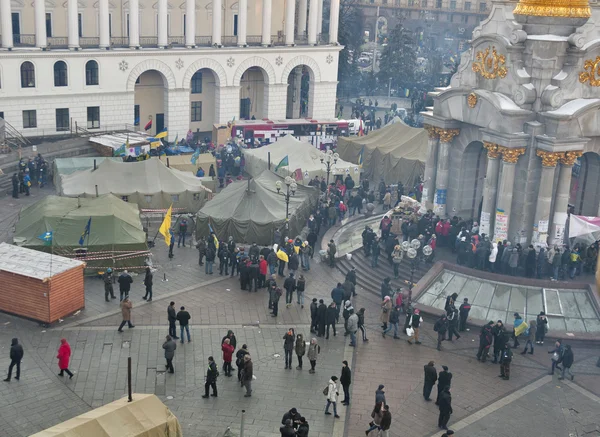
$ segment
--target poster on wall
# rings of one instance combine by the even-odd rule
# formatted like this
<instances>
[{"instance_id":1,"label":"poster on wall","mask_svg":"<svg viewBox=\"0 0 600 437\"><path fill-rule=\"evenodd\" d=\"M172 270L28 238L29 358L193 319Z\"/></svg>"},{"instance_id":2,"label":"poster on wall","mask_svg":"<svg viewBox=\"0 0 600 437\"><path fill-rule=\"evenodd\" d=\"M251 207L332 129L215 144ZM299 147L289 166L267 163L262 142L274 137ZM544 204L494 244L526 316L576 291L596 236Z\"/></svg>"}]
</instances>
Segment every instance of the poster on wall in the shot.
<instances>
[{"instance_id":1,"label":"poster on wall","mask_svg":"<svg viewBox=\"0 0 600 437\"><path fill-rule=\"evenodd\" d=\"M503 240L507 239L508 223L508 217L503 210L497 208L496 212L494 232L494 236L496 240Z\"/></svg>"},{"instance_id":2,"label":"poster on wall","mask_svg":"<svg viewBox=\"0 0 600 437\"><path fill-rule=\"evenodd\" d=\"M554 237L554 242L561 245L565 242L564 241L565 225L561 225L557 224L555 228Z\"/></svg>"},{"instance_id":3,"label":"poster on wall","mask_svg":"<svg viewBox=\"0 0 600 437\"><path fill-rule=\"evenodd\" d=\"M538 231L540 234L544 234L548 233L549 220L540 220L538 223Z\"/></svg>"}]
</instances>

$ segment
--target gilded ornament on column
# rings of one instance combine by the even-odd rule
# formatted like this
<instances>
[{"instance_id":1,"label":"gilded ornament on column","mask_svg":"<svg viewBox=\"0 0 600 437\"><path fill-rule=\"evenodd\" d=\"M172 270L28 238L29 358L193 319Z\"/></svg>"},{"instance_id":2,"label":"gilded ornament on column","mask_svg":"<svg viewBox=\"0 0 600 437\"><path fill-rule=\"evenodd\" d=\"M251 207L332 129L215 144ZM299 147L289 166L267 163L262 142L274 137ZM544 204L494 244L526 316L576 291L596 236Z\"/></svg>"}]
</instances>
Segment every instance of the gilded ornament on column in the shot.
<instances>
[{"instance_id":1,"label":"gilded ornament on column","mask_svg":"<svg viewBox=\"0 0 600 437\"><path fill-rule=\"evenodd\" d=\"M499 146L499 150L501 147L502 158L505 163L509 163L516 164L520 156L524 154L526 149L524 148L511 148Z\"/></svg>"},{"instance_id":2,"label":"gilded ornament on column","mask_svg":"<svg viewBox=\"0 0 600 437\"><path fill-rule=\"evenodd\" d=\"M537 16L546 17L581 18L587 18L591 17L591 9L589 4L589 0L520 0L513 13L517 15Z\"/></svg>"},{"instance_id":3,"label":"gilded ornament on column","mask_svg":"<svg viewBox=\"0 0 600 437\"><path fill-rule=\"evenodd\" d=\"M424 129L428 132L428 135L430 139L439 139L439 137L438 128L435 127L431 125L424 125Z\"/></svg>"},{"instance_id":4,"label":"gilded ornament on column","mask_svg":"<svg viewBox=\"0 0 600 437\"><path fill-rule=\"evenodd\" d=\"M584 151L568 151L570 152L565 152L560 158L560 162L565 165L570 166L572 166L578 158L582 156L583 152Z\"/></svg>"},{"instance_id":5,"label":"gilded ornament on column","mask_svg":"<svg viewBox=\"0 0 600 437\"><path fill-rule=\"evenodd\" d=\"M477 105L478 99L477 95L473 92L468 95L467 100L468 105L470 108L474 108Z\"/></svg>"},{"instance_id":6,"label":"gilded ornament on column","mask_svg":"<svg viewBox=\"0 0 600 437\"><path fill-rule=\"evenodd\" d=\"M496 159L500 157L501 153L501 152L498 145L493 143L483 141L483 146L488 152L487 151L488 158L492 159Z\"/></svg>"},{"instance_id":7,"label":"gilded ornament on column","mask_svg":"<svg viewBox=\"0 0 600 437\"><path fill-rule=\"evenodd\" d=\"M542 150L537 150L536 155L542 159L542 165L545 167L556 167L558 160L565 154L558 152L550 152Z\"/></svg>"},{"instance_id":8,"label":"gilded ornament on column","mask_svg":"<svg viewBox=\"0 0 600 437\"><path fill-rule=\"evenodd\" d=\"M505 78L508 71L505 65L506 59L504 55L498 54L494 46L485 49L485 51L478 51L476 54L476 60L473 62L472 67L473 72L477 73L486 79Z\"/></svg>"},{"instance_id":9,"label":"gilded ornament on column","mask_svg":"<svg viewBox=\"0 0 600 437\"><path fill-rule=\"evenodd\" d=\"M584 71L579 74L579 79L580 83L584 83L589 82L590 86L595 87L600 86L600 55L594 60L586 60L584 64Z\"/></svg>"},{"instance_id":10,"label":"gilded ornament on column","mask_svg":"<svg viewBox=\"0 0 600 437\"><path fill-rule=\"evenodd\" d=\"M444 143L451 143L454 137L459 135L460 131L460 129L444 129L439 128L437 131L440 137L440 141Z\"/></svg>"}]
</instances>

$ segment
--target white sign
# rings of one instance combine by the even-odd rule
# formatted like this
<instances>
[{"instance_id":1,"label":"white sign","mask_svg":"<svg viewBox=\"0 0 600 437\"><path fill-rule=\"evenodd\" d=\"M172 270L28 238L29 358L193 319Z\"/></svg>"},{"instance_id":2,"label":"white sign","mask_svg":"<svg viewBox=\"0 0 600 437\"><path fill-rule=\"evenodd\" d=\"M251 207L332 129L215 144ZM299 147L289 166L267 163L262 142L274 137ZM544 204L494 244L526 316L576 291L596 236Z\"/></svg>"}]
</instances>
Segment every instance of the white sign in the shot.
<instances>
[{"instance_id":1,"label":"white sign","mask_svg":"<svg viewBox=\"0 0 600 437\"><path fill-rule=\"evenodd\" d=\"M507 239L508 223L508 217L503 210L497 209L496 214L495 221L494 238L497 240L503 240Z\"/></svg>"},{"instance_id":2,"label":"white sign","mask_svg":"<svg viewBox=\"0 0 600 437\"><path fill-rule=\"evenodd\" d=\"M304 173L304 178L308 179L309 177L309 173L310 172L306 171Z\"/></svg>"},{"instance_id":3,"label":"white sign","mask_svg":"<svg viewBox=\"0 0 600 437\"><path fill-rule=\"evenodd\" d=\"M35 145L32 146L32 151L35 152L37 152L37 146Z\"/></svg>"},{"instance_id":4,"label":"white sign","mask_svg":"<svg viewBox=\"0 0 600 437\"><path fill-rule=\"evenodd\" d=\"M354 170L355 173L359 173L359 171L360 171L358 167L355 167Z\"/></svg>"},{"instance_id":5,"label":"white sign","mask_svg":"<svg viewBox=\"0 0 600 437\"><path fill-rule=\"evenodd\" d=\"M346 174L349 174L350 173L350 169L348 168L345 170Z\"/></svg>"},{"instance_id":6,"label":"white sign","mask_svg":"<svg viewBox=\"0 0 600 437\"><path fill-rule=\"evenodd\" d=\"M549 221L547 220L540 220L538 223L538 231L540 234L544 233L548 233L548 229Z\"/></svg>"},{"instance_id":7,"label":"white sign","mask_svg":"<svg viewBox=\"0 0 600 437\"><path fill-rule=\"evenodd\" d=\"M422 198L427 199L428 197L428 188L423 187L422 192Z\"/></svg>"}]
</instances>

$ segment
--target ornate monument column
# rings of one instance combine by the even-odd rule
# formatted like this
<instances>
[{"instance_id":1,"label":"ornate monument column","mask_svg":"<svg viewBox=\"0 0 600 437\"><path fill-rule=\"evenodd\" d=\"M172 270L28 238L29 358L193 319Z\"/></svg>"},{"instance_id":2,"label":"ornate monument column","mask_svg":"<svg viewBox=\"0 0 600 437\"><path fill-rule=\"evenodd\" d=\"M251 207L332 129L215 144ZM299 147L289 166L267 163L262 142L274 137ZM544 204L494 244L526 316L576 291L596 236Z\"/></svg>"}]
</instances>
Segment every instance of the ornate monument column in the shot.
<instances>
[{"instance_id":1,"label":"ornate monument column","mask_svg":"<svg viewBox=\"0 0 600 437\"><path fill-rule=\"evenodd\" d=\"M437 159L439 140L439 134L436 127L429 125L425 125L424 127L427 131L429 135L428 144L428 156L425 164L424 179L422 198L426 208L428 209L432 208L434 199Z\"/></svg>"},{"instance_id":2,"label":"ornate monument column","mask_svg":"<svg viewBox=\"0 0 600 437\"><path fill-rule=\"evenodd\" d=\"M442 218L446 216L447 192L449 174L450 152L450 146L455 136L459 135L460 131L459 129L437 129L440 139L439 149L437 162L436 189L434 203L434 212Z\"/></svg>"},{"instance_id":3,"label":"ornate monument column","mask_svg":"<svg viewBox=\"0 0 600 437\"><path fill-rule=\"evenodd\" d=\"M494 226L494 240L500 240L509 239L509 223L511 211L514 185L516 164L520 156L525 153L525 148L509 148L498 145L498 150L502 155L502 174L500 179L498 197L496 206Z\"/></svg>"},{"instance_id":4,"label":"ornate monument column","mask_svg":"<svg viewBox=\"0 0 600 437\"><path fill-rule=\"evenodd\" d=\"M537 150L536 155L540 157L542 161L542 169L538 193L534 222L533 224L534 228L532 240L533 245L534 243L546 244L549 230L550 212L553 190L554 176L557 163L564 153L556 152L550 152L542 150Z\"/></svg>"},{"instance_id":5,"label":"ornate monument column","mask_svg":"<svg viewBox=\"0 0 600 437\"><path fill-rule=\"evenodd\" d=\"M550 245L562 245L564 240L564 234L567 216L569 193L571 183L572 167L578 157L582 155L584 151L573 151L571 152L565 152L560 158L560 167L557 187L555 196L553 220L552 221L552 230L550 236Z\"/></svg>"},{"instance_id":6,"label":"ornate monument column","mask_svg":"<svg viewBox=\"0 0 600 437\"><path fill-rule=\"evenodd\" d=\"M498 150L500 146L496 144L484 141L483 145L487 152L487 158L488 156L486 175L484 183L482 209L480 219L480 234L484 233L489 236L493 237L492 233L494 221L495 213L494 209L496 204L496 198L498 186L498 179L500 164L500 159L501 152Z\"/></svg>"}]
</instances>

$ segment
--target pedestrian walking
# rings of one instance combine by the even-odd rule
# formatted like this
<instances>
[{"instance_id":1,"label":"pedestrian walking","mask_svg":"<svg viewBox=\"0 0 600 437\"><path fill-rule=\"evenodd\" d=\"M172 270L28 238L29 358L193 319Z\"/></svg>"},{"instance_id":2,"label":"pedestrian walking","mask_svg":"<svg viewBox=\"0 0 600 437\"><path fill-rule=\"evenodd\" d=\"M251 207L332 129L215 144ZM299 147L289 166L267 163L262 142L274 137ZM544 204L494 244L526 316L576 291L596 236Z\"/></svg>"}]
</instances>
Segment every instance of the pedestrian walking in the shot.
<instances>
[{"instance_id":1,"label":"pedestrian walking","mask_svg":"<svg viewBox=\"0 0 600 437\"><path fill-rule=\"evenodd\" d=\"M333 405L334 417L337 418L341 417L337 413L337 398L339 395L337 384L338 377L334 375L335 376L331 376L326 389L324 392L327 401L325 411L325 415L332 415L329 411L330 405Z\"/></svg>"},{"instance_id":2,"label":"pedestrian walking","mask_svg":"<svg viewBox=\"0 0 600 437\"><path fill-rule=\"evenodd\" d=\"M359 316L355 314L353 308L349 310L350 314L348 318L347 325L347 330L351 339L350 346L356 347L356 334L358 330L359 322Z\"/></svg>"},{"instance_id":3,"label":"pedestrian walking","mask_svg":"<svg viewBox=\"0 0 600 437\"><path fill-rule=\"evenodd\" d=\"M389 332L393 329L394 333L393 339L399 339L398 335L399 325L400 311L400 307L395 306L391 311L389 315L389 326L382 333L382 335L385 339L385 334Z\"/></svg>"},{"instance_id":4,"label":"pedestrian walking","mask_svg":"<svg viewBox=\"0 0 600 437\"><path fill-rule=\"evenodd\" d=\"M384 405L383 410L383 412L380 424L380 431L379 436L382 437L388 437L389 435L389 430L391 426L392 417L388 405Z\"/></svg>"},{"instance_id":5,"label":"pedestrian walking","mask_svg":"<svg viewBox=\"0 0 600 437\"><path fill-rule=\"evenodd\" d=\"M338 312L335 301L333 302L327 307L326 318L326 339L330 339L329 338L330 327L332 327L333 332L333 336L336 336L336 325L335 327Z\"/></svg>"},{"instance_id":6,"label":"pedestrian walking","mask_svg":"<svg viewBox=\"0 0 600 437\"><path fill-rule=\"evenodd\" d=\"M198 242L197 241L196 247L199 253L199 263L198 261L199 266L203 266L204 265L203 260L204 257L206 252L206 242L203 236Z\"/></svg>"},{"instance_id":7,"label":"pedestrian walking","mask_svg":"<svg viewBox=\"0 0 600 437\"><path fill-rule=\"evenodd\" d=\"M311 303L310 305L311 323L311 327L310 332L316 334L318 329L317 317L318 307L318 302L317 298L313 298Z\"/></svg>"},{"instance_id":8,"label":"pedestrian walking","mask_svg":"<svg viewBox=\"0 0 600 437\"><path fill-rule=\"evenodd\" d=\"M180 340L183 345L184 341L184 329L187 334L188 342L189 344L191 340L189 326L189 320L191 319L191 315L186 311L184 306L181 306L179 311L176 317L180 324Z\"/></svg>"},{"instance_id":9,"label":"pedestrian walking","mask_svg":"<svg viewBox=\"0 0 600 437\"><path fill-rule=\"evenodd\" d=\"M415 340L415 344L420 345L421 343L419 340L419 334L420 324L424 321L420 315L420 310L415 308L410 316L410 320L408 326L406 330L407 334L409 334L412 328L412 333L407 341L409 344L413 344L411 340Z\"/></svg>"},{"instance_id":10,"label":"pedestrian walking","mask_svg":"<svg viewBox=\"0 0 600 437\"><path fill-rule=\"evenodd\" d=\"M306 280L302 274L301 274L298 279L297 283L296 284L297 300L297 304L301 305L301 309L305 308L304 307L304 293L306 284Z\"/></svg>"},{"instance_id":11,"label":"pedestrian walking","mask_svg":"<svg viewBox=\"0 0 600 437\"><path fill-rule=\"evenodd\" d=\"M12 375L12 370L16 365L16 372L15 379L20 381L20 367L21 361L24 355L24 350L21 344L20 345L17 338L13 338L11 342L9 357L11 361L8 370L8 375L6 379L3 380L6 382L10 382Z\"/></svg>"},{"instance_id":12,"label":"pedestrian walking","mask_svg":"<svg viewBox=\"0 0 600 437\"><path fill-rule=\"evenodd\" d=\"M301 370L302 369L303 361L302 359L306 352L306 344L302 334L298 334L296 338L295 349L296 354L298 359L298 363L297 370Z\"/></svg>"},{"instance_id":13,"label":"pedestrian walking","mask_svg":"<svg viewBox=\"0 0 600 437\"><path fill-rule=\"evenodd\" d=\"M562 380L565 378L565 373L568 372L570 376L571 381L575 380L574 379L574 375L571 371L571 368L574 362L574 355L572 350L571 345L566 345L564 351L562 359L562 369L561 376L557 379Z\"/></svg>"},{"instance_id":14,"label":"pedestrian walking","mask_svg":"<svg viewBox=\"0 0 600 437\"><path fill-rule=\"evenodd\" d=\"M513 353L508 342L504 345L504 348L500 362L500 366L501 374L498 376L506 380L510 380L510 364L512 360Z\"/></svg>"},{"instance_id":15,"label":"pedestrian walking","mask_svg":"<svg viewBox=\"0 0 600 437\"><path fill-rule=\"evenodd\" d=\"M291 369L292 363L292 353L294 349L295 335L293 327L289 329L283 337L284 343L285 367L285 369Z\"/></svg>"},{"instance_id":16,"label":"pedestrian walking","mask_svg":"<svg viewBox=\"0 0 600 437\"><path fill-rule=\"evenodd\" d=\"M106 272L103 274L103 278L105 293L105 301L109 303L109 295L111 299L115 299L117 297L114 295L113 282L113 274L112 268L107 268Z\"/></svg>"},{"instance_id":17,"label":"pedestrian walking","mask_svg":"<svg viewBox=\"0 0 600 437\"><path fill-rule=\"evenodd\" d=\"M324 299L319 299L319 305L317 311L317 320L318 326L317 337L323 337L325 334L325 330L327 322L327 307L324 303Z\"/></svg>"},{"instance_id":18,"label":"pedestrian walking","mask_svg":"<svg viewBox=\"0 0 600 437\"><path fill-rule=\"evenodd\" d=\"M145 295L141 298L143 299L148 301L148 302L152 301L152 295L153 275L152 270L150 266L147 266L146 269L145 273L145 277L143 283L145 285L146 291Z\"/></svg>"},{"instance_id":19,"label":"pedestrian walking","mask_svg":"<svg viewBox=\"0 0 600 437\"><path fill-rule=\"evenodd\" d=\"M233 353L235 349L233 345L230 344L230 339L226 338L222 344L223 362L223 370L226 377L231 377Z\"/></svg>"},{"instance_id":20,"label":"pedestrian walking","mask_svg":"<svg viewBox=\"0 0 600 437\"><path fill-rule=\"evenodd\" d=\"M445 388L450 388L453 375L452 374L447 366L443 365L442 368L443 370L439 372L438 379L437 384L438 382L438 393L435 404L439 405L441 395Z\"/></svg>"},{"instance_id":21,"label":"pedestrian walking","mask_svg":"<svg viewBox=\"0 0 600 437\"><path fill-rule=\"evenodd\" d=\"M119 284L120 298L121 303L124 299L129 297L129 294L133 280L126 269L119 275L118 282Z\"/></svg>"},{"instance_id":22,"label":"pedestrian walking","mask_svg":"<svg viewBox=\"0 0 600 437\"><path fill-rule=\"evenodd\" d=\"M460 334L458 333L459 315L459 311L454 306L449 310L448 321L448 341L452 342L453 334L457 340L460 339Z\"/></svg>"},{"instance_id":23,"label":"pedestrian walking","mask_svg":"<svg viewBox=\"0 0 600 437\"><path fill-rule=\"evenodd\" d=\"M318 354L320 354L320 347L317 342L317 338L312 338L311 342L308 349L307 356L309 360L311 367L311 368L308 373L314 374L317 360Z\"/></svg>"},{"instance_id":24,"label":"pedestrian walking","mask_svg":"<svg viewBox=\"0 0 600 437\"><path fill-rule=\"evenodd\" d=\"M437 372L434 366L434 361L430 361L427 365L424 366L424 377L423 396L426 401L431 401L430 396L433 387L438 379Z\"/></svg>"},{"instance_id":25,"label":"pedestrian walking","mask_svg":"<svg viewBox=\"0 0 600 437\"><path fill-rule=\"evenodd\" d=\"M367 342L369 341L366 334L366 328L364 325L364 318L365 308L360 308L357 314L358 318L358 329L360 329L362 334L362 338L363 342Z\"/></svg>"},{"instance_id":26,"label":"pedestrian walking","mask_svg":"<svg viewBox=\"0 0 600 437\"><path fill-rule=\"evenodd\" d=\"M381 403L385 405L386 404L385 391L385 386L381 383L375 393L375 403Z\"/></svg>"},{"instance_id":27,"label":"pedestrian walking","mask_svg":"<svg viewBox=\"0 0 600 437\"><path fill-rule=\"evenodd\" d=\"M452 398L450 392L450 387L446 387L443 391L440 396L439 405L439 410L438 427L441 429L448 430L447 425L451 415L453 413L452 406Z\"/></svg>"},{"instance_id":28,"label":"pedestrian walking","mask_svg":"<svg viewBox=\"0 0 600 437\"><path fill-rule=\"evenodd\" d=\"M369 424L369 428L364 433L368 436L370 432L376 429L379 429L383 413L383 406L384 406L383 402L377 402L371 414L372 421Z\"/></svg>"},{"instance_id":29,"label":"pedestrian walking","mask_svg":"<svg viewBox=\"0 0 600 437\"><path fill-rule=\"evenodd\" d=\"M467 330L466 325L471 308L471 304L468 302L468 298L464 298L463 304L459 307L459 332L463 332L463 331Z\"/></svg>"},{"instance_id":30,"label":"pedestrian walking","mask_svg":"<svg viewBox=\"0 0 600 437\"><path fill-rule=\"evenodd\" d=\"M554 376L555 369L558 368L559 370L563 370L559 365L562 360L564 352L564 348L560 339L555 342L555 348L547 353L552 354L551 360L552 362L551 370L549 374Z\"/></svg>"},{"instance_id":31,"label":"pedestrian walking","mask_svg":"<svg viewBox=\"0 0 600 437\"><path fill-rule=\"evenodd\" d=\"M166 370L170 373L174 373L174 368L172 362L174 358L176 348L177 348L176 342L174 340L170 335L167 335L165 341L162 346L164 350L164 356L166 360Z\"/></svg>"},{"instance_id":32,"label":"pedestrian walking","mask_svg":"<svg viewBox=\"0 0 600 437\"><path fill-rule=\"evenodd\" d=\"M348 362L344 359L341 372L340 383L342 386L344 394L344 399L342 404L347 406L350 402L350 396L351 374L351 370L349 367Z\"/></svg>"},{"instance_id":33,"label":"pedestrian walking","mask_svg":"<svg viewBox=\"0 0 600 437\"><path fill-rule=\"evenodd\" d=\"M437 350L441 352L441 343L445 340L448 327L448 322L446 314L442 314L442 316L438 319L434 325L434 331L438 333L437 342Z\"/></svg>"},{"instance_id":34,"label":"pedestrian walking","mask_svg":"<svg viewBox=\"0 0 600 437\"><path fill-rule=\"evenodd\" d=\"M252 381L254 377L253 372L253 365L250 354L245 354L243 357L244 365L243 363L242 378L242 384L246 389L246 393L243 397L251 397L252 391Z\"/></svg>"},{"instance_id":35,"label":"pedestrian walking","mask_svg":"<svg viewBox=\"0 0 600 437\"><path fill-rule=\"evenodd\" d=\"M242 374L245 362L244 361L244 357L249 354L248 348L246 344L243 344L241 348L236 352L236 366L238 369L238 382L240 382L242 387L243 386L244 386L243 376Z\"/></svg>"},{"instance_id":36,"label":"pedestrian walking","mask_svg":"<svg viewBox=\"0 0 600 437\"><path fill-rule=\"evenodd\" d=\"M291 305L293 298L293 294L296 289L296 281L294 277L294 273L290 273L289 275L284 281L283 287L286 291L286 306L288 309Z\"/></svg>"},{"instance_id":37,"label":"pedestrian walking","mask_svg":"<svg viewBox=\"0 0 600 437\"><path fill-rule=\"evenodd\" d=\"M125 297L123 301L120 303L122 314L122 321L117 331L121 333L123 332L122 328L127 324L130 329L135 327L131 322L131 318L132 304L128 297Z\"/></svg>"},{"instance_id":38,"label":"pedestrian walking","mask_svg":"<svg viewBox=\"0 0 600 437\"><path fill-rule=\"evenodd\" d=\"M491 321L482 327L479 337L479 348L476 356L478 361L485 362L489 354L489 350L492 343L493 337L492 328L495 322Z\"/></svg>"},{"instance_id":39,"label":"pedestrian walking","mask_svg":"<svg viewBox=\"0 0 600 437\"><path fill-rule=\"evenodd\" d=\"M58 350L57 359L59 360L58 364L60 371L59 376L64 376L64 371L68 374L70 379L72 379L74 375L68 368L71 354L71 349L69 344L65 338L60 339L61 344Z\"/></svg>"},{"instance_id":40,"label":"pedestrian walking","mask_svg":"<svg viewBox=\"0 0 600 437\"><path fill-rule=\"evenodd\" d=\"M382 329L385 331L387 328L392 305L390 296L385 296L381 305L381 310L380 321L382 324Z\"/></svg>"},{"instance_id":41,"label":"pedestrian walking","mask_svg":"<svg viewBox=\"0 0 600 437\"><path fill-rule=\"evenodd\" d=\"M209 390L212 386L212 392L211 396L216 397L218 396L217 389L217 379L219 375L218 369L216 364L212 356L208 356L208 366L206 374L205 389L205 393L201 398L209 398Z\"/></svg>"},{"instance_id":42,"label":"pedestrian walking","mask_svg":"<svg viewBox=\"0 0 600 437\"><path fill-rule=\"evenodd\" d=\"M175 307L175 302L171 301L167 309L168 316L169 330L169 334L168 334L171 338L175 340L180 339L176 335L177 330L176 327L177 315Z\"/></svg>"},{"instance_id":43,"label":"pedestrian walking","mask_svg":"<svg viewBox=\"0 0 600 437\"><path fill-rule=\"evenodd\" d=\"M274 290L273 294L272 311L271 316L273 317L277 317L278 313L278 304L281 297L283 293L281 288L274 286L273 285Z\"/></svg>"}]
</instances>

